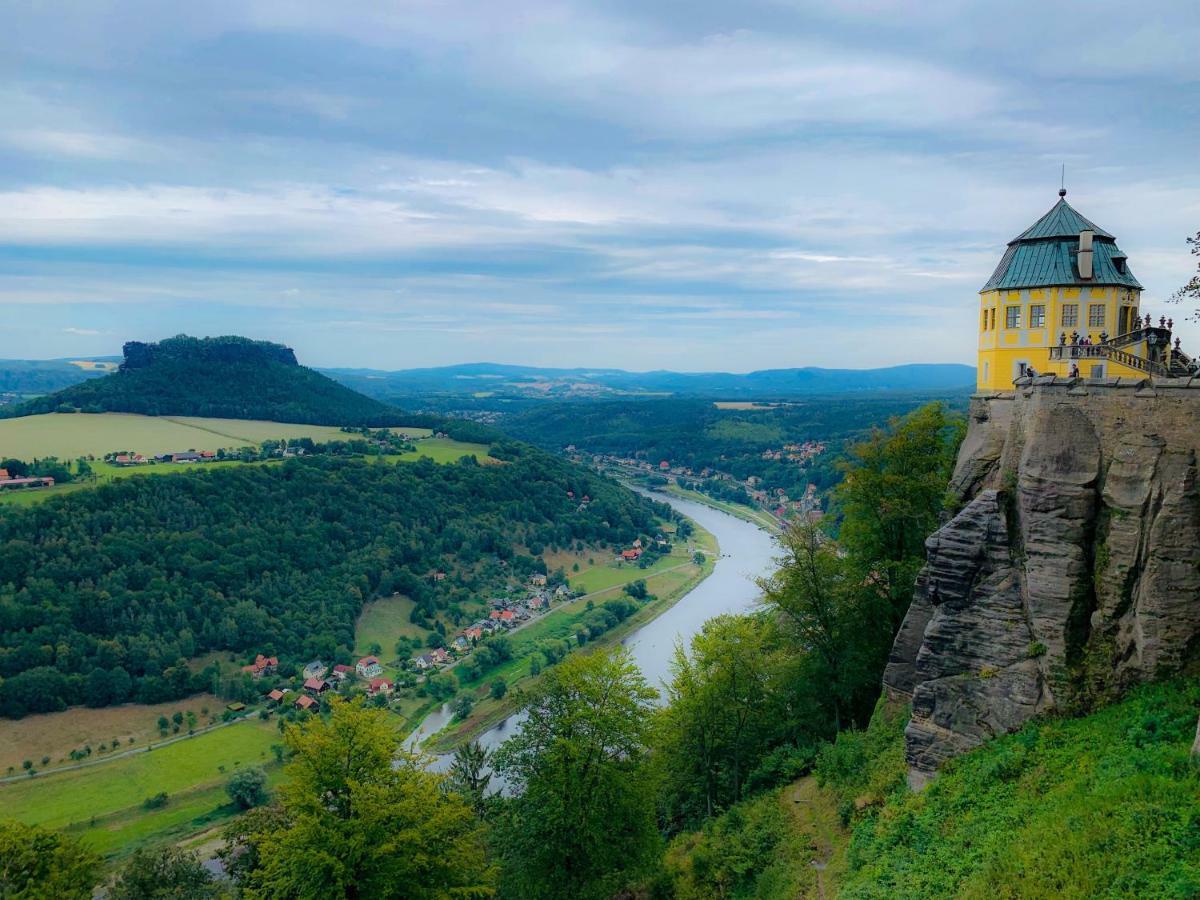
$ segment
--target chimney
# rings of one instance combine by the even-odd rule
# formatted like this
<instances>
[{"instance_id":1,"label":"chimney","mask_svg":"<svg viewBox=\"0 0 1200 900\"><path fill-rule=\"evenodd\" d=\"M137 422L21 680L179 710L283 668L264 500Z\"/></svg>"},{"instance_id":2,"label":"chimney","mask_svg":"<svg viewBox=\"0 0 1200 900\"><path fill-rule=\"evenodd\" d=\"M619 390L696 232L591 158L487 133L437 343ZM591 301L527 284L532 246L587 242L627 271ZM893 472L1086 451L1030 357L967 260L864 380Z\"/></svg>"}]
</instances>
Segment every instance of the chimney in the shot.
<instances>
[{"instance_id":1,"label":"chimney","mask_svg":"<svg viewBox=\"0 0 1200 900\"><path fill-rule=\"evenodd\" d=\"M1084 280L1091 280L1093 276L1093 244L1094 232L1090 230L1081 230L1079 237L1079 247L1077 255L1077 266L1080 278Z\"/></svg>"}]
</instances>

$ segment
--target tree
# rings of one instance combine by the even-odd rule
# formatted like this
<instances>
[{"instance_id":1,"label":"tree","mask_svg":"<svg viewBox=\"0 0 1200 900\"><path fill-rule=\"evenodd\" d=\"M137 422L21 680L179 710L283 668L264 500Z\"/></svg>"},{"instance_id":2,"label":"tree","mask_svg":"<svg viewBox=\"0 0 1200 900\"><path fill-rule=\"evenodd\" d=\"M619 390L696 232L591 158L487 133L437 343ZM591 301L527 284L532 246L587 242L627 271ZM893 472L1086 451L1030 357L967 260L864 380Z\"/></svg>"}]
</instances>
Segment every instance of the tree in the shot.
<instances>
[{"instance_id":1,"label":"tree","mask_svg":"<svg viewBox=\"0 0 1200 900\"><path fill-rule=\"evenodd\" d=\"M876 429L868 439L850 447L848 462L843 466L844 478L835 493L835 503L843 517L838 539L862 583L869 584L888 601L893 634L898 628L911 600L915 578L925 559L924 540L937 526L947 484L965 427L961 417L949 415L941 403L931 403L889 423L888 429Z\"/></svg>"},{"instance_id":2,"label":"tree","mask_svg":"<svg viewBox=\"0 0 1200 900\"><path fill-rule=\"evenodd\" d=\"M1192 276L1189 281L1171 296L1170 302L1177 303L1186 302L1200 303L1200 259L1197 259L1197 271ZM1195 236L1186 238L1186 242L1189 246L1191 254L1196 257L1200 258L1200 232L1199 230ZM1193 320L1200 321L1200 308L1195 308L1190 316Z\"/></svg>"},{"instance_id":3,"label":"tree","mask_svg":"<svg viewBox=\"0 0 1200 900\"><path fill-rule=\"evenodd\" d=\"M498 700L503 698L507 693L507 682L502 678L497 678L490 683L489 693L492 699Z\"/></svg>"},{"instance_id":4,"label":"tree","mask_svg":"<svg viewBox=\"0 0 1200 900\"><path fill-rule=\"evenodd\" d=\"M446 785L447 789L458 792L470 803L477 815L483 815L486 792L491 780L491 773L489 768L490 754L479 742L469 742L460 745L456 750L447 776Z\"/></svg>"},{"instance_id":5,"label":"tree","mask_svg":"<svg viewBox=\"0 0 1200 900\"><path fill-rule=\"evenodd\" d=\"M772 577L761 582L766 603L780 614L796 645L808 655L809 677L820 684L833 720L833 731L840 730L849 713L865 704L868 713L878 691L878 674L891 641L890 612L884 597L860 582L850 564L827 535L808 523L799 523L788 529L781 539L785 551L781 567Z\"/></svg>"},{"instance_id":6,"label":"tree","mask_svg":"<svg viewBox=\"0 0 1200 900\"><path fill-rule=\"evenodd\" d=\"M44 828L15 822L2 822L0 826L0 896L21 900L88 900L98 879L99 859L71 836Z\"/></svg>"},{"instance_id":7,"label":"tree","mask_svg":"<svg viewBox=\"0 0 1200 900\"><path fill-rule=\"evenodd\" d=\"M248 809L265 804L269 801L269 794L266 787L267 778L262 769L257 766L237 771L226 784L226 792L232 801L242 809Z\"/></svg>"},{"instance_id":8,"label":"tree","mask_svg":"<svg viewBox=\"0 0 1200 900\"><path fill-rule=\"evenodd\" d=\"M669 704L659 713L655 735L655 763L661 771L660 783L667 815L674 822L694 822L724 809L742 799L748 774L771 743L787 735L787 710L791 685L783 681L784 653L778 629L770 616L725 616L710 619L692 641L690 654L678 645L672 665L672 680L668 690Z\"/></svg>"},{"instance_id":9,"label":"tree","mask_svg":"<svg viewBox=\"0 0 1200 900\"><path fill-rule=\"evenodd\" d=\"M525 898L606 898L637 876L656 858L660 843L654 819L654 802L647 768L642 761L648 744L650 714L656 692L649 687L625 648L612 651L573 655L546 673L524 707L527 716L520 733L503 744L493 758L494 769L505 776L516 795L507 808L500 831L506 893Z\"/></svg>"},{"instance_id":10,"label":"tree","mask_svg":"<svg viewBox=\"0 0 1200 900\"><path fill-rule=\"evenodd\" d=\"M210 900L223 896L220 887L201 863L197 855L171 846L154 849L138 849L130 858L105 896L113 900Z\"/></svg>"},{"instance_id":11,"label":"tree","mask_svg":"<svg viewBox=\"0 0 1200 900\"><path fill-rule=\"evenodd\" d=\"M291 752L277 806L253 810L226 834L232 844L225 857L238 860L231 871L246 896L299 898L364 897L421 900L446 897L479 898L492 896L493 873L485 858L479 824L465 800L441 788L443 778L426 770L419 760L403 750L400 737L386 712L365 708L359 700L333 702L328 722L317 717L286 730L284 740Z\"/></svg>"}]
</instances>

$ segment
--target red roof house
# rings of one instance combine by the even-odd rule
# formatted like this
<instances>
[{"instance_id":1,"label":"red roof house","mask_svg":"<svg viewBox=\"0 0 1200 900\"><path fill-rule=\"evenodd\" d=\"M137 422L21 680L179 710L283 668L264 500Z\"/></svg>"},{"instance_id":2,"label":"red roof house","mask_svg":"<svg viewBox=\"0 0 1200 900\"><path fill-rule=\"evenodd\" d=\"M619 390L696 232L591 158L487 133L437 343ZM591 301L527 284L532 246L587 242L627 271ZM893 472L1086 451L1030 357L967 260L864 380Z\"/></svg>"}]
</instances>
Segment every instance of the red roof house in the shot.
<instances>
[{"instance_id":1,"label":"red roof house","mask_svg":"<svg viewBox=\"0 0 1200 900\"><path fill-rule=\"evenodd\" d=\"M329 686L324 680L315 677L307 679L304 683L304 689L311 691L318 694L322 693L327 690Z\"/></svg>"},{"instance_id":2,"label":"red roof house","mask_svg":"<svg viewBox=\"0 0 1200 900\"><path fill-rule=\"evenodd\" d=\"M296 700L294 704L297 708L304 710L310 710L317 706L317 701L309 695L300 695Z\"/></svg>"},{"instance_id":3,"label":"red roof house","mask_svg":"<svg viewBox=\"0 0 1200 900\"><path fill-rule=\"evenodd\" d=\"M392 683L386 679L381 678L371 679L368 689L368 692L372 695L391 693L393 687Z\"/></svg>"}]
</instances>

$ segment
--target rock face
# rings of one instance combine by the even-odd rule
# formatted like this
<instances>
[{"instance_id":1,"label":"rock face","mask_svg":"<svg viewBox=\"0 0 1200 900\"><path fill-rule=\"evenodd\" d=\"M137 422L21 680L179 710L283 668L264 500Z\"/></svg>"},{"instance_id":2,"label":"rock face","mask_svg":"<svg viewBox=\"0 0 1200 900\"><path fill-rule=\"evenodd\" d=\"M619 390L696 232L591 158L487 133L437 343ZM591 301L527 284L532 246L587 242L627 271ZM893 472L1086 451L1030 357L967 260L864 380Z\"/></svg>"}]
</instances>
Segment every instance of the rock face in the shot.
<instances>
[{"instance_id":1,"label":"rock face","mask_svg":"<svg viewBox=\"0 0 1200 900\"><path fill-rule=\"evenodd\" d=\"M1200 444L1200 380L1155 385L1088 384L1085 388L1049 378L1023 385L1014 393L972 398L969 427L950 487L961 503L958 513L927 540L927 562L917 582L913 603L895 641L883 682L890 696L912 702L912 718L905 732L911 785L921 787L944 761L1053 708L1081 709L1138 682L1167 674L1200 657L1200 494L1196 482L1196 459Z\"/></svg>"}]
</instances>

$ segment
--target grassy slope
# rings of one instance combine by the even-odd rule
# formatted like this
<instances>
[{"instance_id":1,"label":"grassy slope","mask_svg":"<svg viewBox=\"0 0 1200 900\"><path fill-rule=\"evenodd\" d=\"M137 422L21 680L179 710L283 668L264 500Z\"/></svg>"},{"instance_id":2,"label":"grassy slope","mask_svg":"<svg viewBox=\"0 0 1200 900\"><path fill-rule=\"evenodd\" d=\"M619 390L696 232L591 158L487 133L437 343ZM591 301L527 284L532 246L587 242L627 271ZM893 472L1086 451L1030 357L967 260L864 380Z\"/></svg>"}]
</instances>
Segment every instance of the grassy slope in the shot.
<instances>
[{"instance_id":1,"label":"grassy slope","mask_svg":"<svg viewBox=\"0 0 1200 900\"><path fill-rule=\"evenodd\" d=\"M1084 718L1039 721L952 761L922 794L910 793L904 779L903 730L908 710L880 707L866 732L843 733L816 766L821 789L811 794L811 819L780 817L769 803L795 798L796 786L748 800L699 831L678 836L668 852L667 868L680 898L707 896L777 900L819 896L804 870L815 861L829 864L822 874L824 895L842 898L993 898L1200 897L1200 763L1188 757L1200 704L1200 681L1192 677L1140 688L1125 700ZM850 834L836 820L851 823Z\"/></svg>"},{"instance_id":2,"label":"grassy slope","mask_svg":"<svg viewBox=\"0 0 1200 900\"><path fill-rule=\"evenodd\" d=\"M855 830L850 853L851 872L841 897L870 897L1192 897L1200 895L1200 765L1188 756L1200 707L1200 682L1194 677L1141 688L1124 701L1083 718L1036 723L952 762L937 781L918 796L899 789L877 813L868 814Z\"/></svg>"}]
</instances>

